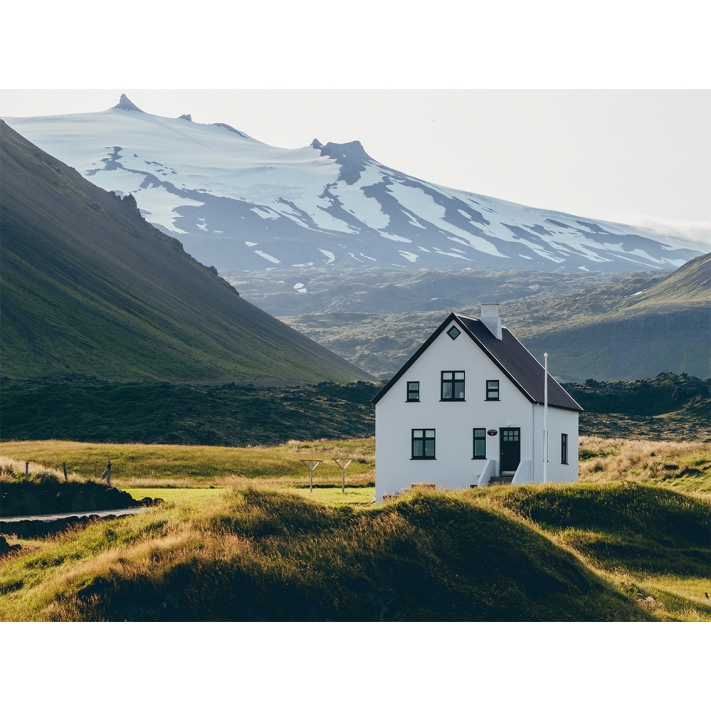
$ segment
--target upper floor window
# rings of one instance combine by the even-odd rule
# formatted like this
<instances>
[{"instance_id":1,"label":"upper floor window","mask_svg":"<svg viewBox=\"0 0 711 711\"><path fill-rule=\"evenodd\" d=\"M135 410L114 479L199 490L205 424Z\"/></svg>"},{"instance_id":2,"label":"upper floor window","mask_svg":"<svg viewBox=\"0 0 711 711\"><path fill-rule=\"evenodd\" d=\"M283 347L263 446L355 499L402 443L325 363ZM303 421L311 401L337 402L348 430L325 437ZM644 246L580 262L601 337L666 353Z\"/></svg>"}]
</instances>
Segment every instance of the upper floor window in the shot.
<instances>
[{"instance_id":1,"label":"upper floor window","mask_svg":"<svg viewBox=\"0 0 711 711\"><path fill-rule=\"evenodd\" d=\"M561 434L561 464L568 464L568 434Z\"/></svg>"},{"instance_id":2,"label":"upper floor window","mask_svg":"<svg viewBox=\"0 0 711 711\"><path fill-rule=\"evenodd\" d=\"M447 332L447 333L453 341L454 340L460 335L460 330L454 325L452 325L450 329Z\"/></svg>"},{"instance_id":3,"label":"upper floor window","mask_svg":"<svg viewBox=\"0 0 711 711\"><path fill-rule=\"evenodd\" d=\"M420 385L419 381L407 381L407 402L419 402L420 398Z\"/></svg>"},{"instance_id":4,"label":"upper floor window","mask_svg":"<svg viewBox=\"0 0 711 711\"><path fill-rule=\"evenodd\" d=\"M499 400L499 380L486 380L486 400Z\"/></svg>"},{"instance_id":5,"label":"upper floor window","mask_svg":"<svg viewBox=\"0 0 711 711\"><path fill-rule=\"evenodd\" d=\"M435 459L435 429L412 429L412 459Z\"/></svg>"},{"instance_id":6,"label":"upper floor window","mask_svg":"<svg viewBox=\"0 0 711 711\"><path fill-rule=\"evenodd\" d=\"M464 371L442 371L441 376L441 400L464 400L465 394L465 375Z\"/></svg>"}]
</instances>

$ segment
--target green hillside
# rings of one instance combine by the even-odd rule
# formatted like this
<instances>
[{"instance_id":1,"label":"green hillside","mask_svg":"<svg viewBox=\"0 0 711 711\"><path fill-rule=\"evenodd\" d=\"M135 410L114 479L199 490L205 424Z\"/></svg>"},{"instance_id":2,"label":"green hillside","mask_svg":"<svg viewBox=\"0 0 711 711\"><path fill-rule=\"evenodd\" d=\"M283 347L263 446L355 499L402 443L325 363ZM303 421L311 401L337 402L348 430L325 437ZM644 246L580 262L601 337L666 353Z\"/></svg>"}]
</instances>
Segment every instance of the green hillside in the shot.
<instances>
[{"instance_id":1,"label":"green hillside","mask_svg":"<svg viewBox=\"0 0 711 711\"><path fill-rule=\"evenodd\" d=\"M667 278L645 290L640 294L629 297L626 304L624 303L620 306L643 307L659 303L683 303L687 304L697 302L708 304L711 300L711 253L690 260Z\"/></svg>"},{"instance_id":2,"label":"green hillside","mask_svg":"<svg viewBox=\"0 0 711 711\"><path fill-rule=\"evenodd\" d=\"M653 377L661 372L685 373L706 379L711 378L711 253L692 260L662 281L653 282L649 289L624 297L606 313L559 320L551 325L524 329L520 336L527 348L536 355L545 351L550 354L552 367L557 377L569 381L589 379L604 380L631 380Z\"/></svg>"},{"instance_id":3,"label":"green hillside","mask_svg":"<svg viewBox=\"0 0 711 711\"><path fill-rule=\"evenodd\" d=\"M148 225L139 214L133 197L123 200L90 184L74 170L35 147L0 120L0 239L2 267L0 287L2 341L0 355L4 377L32 378L81 374L111 381L148 380L191 382L261 381L272 383L369 380L371 376L240 298L233 287L184 252L180 243Z\"/></svg>"}]
</instances>

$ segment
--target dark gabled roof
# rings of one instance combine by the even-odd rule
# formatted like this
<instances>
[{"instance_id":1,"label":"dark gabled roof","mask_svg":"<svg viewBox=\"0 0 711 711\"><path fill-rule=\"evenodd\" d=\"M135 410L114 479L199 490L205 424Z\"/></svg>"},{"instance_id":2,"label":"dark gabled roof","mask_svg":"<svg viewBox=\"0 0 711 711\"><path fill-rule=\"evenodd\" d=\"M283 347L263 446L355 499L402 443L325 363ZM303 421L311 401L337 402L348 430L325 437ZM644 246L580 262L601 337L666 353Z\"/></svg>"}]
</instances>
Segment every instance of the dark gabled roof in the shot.
<instances>
[{"instance_id":1,"label":"dark gabled roof","mask_svg":"<svg viewBox=\"0 0 711 711\"><path fill-rule=\"evenodd\" d=\"M508 329L502 327L502 340L497 339L480 320L461 316L451 313L389 382L371 401L375 405L401 377L452 321L458 323L467 334L527 398L534 403L543 404L544 392L544 368L535 358ZM553 407L583 412L578 404L549 373L548 378L548 404Z\"/></svg>"}]
</instances>

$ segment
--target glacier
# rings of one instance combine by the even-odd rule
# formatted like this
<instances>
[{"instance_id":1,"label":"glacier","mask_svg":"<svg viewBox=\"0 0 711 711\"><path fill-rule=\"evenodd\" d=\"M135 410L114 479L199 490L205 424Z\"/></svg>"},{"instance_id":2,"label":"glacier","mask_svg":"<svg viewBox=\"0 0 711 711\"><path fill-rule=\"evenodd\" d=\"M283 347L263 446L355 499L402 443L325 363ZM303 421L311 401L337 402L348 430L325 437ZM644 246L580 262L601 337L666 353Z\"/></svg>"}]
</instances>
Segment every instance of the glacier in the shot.
<instances>
[{"instance_id":1,"label":"glacier","mask_svg":"<svg viewBox=\"0 0 711 711\"><path fill-rule=\"evenodd\" d=\"M697 246L650 230L530 207L429 183L386 166L369 156L358 141L342 144L318 142L295 150L270 146L226 124L199 124L185 114L177 119L146 114L123 95L116 107L95 113L4 119L8 124L33 143L69 165L98 186L122 195L133 194L146 221L179 239L193 257L220 270L298 270L313 266L337 269L379 267L404 269L534 269L611 270L674 269L703 252Z\"/></svg>"}]
</instances>

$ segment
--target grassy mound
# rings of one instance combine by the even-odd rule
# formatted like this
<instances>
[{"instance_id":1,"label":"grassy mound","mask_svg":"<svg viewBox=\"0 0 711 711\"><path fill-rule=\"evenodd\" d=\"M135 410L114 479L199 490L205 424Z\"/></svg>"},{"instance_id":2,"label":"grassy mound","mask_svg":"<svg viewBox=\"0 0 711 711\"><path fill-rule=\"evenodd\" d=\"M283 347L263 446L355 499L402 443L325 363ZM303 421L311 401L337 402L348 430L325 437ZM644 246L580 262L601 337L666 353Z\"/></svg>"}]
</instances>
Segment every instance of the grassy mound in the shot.
<instances>
[{"instance_id":1,"label":"grassy mound","mask_svg":"<svg viewBox=\"0 0 711 711\"><path fill-rule=\"evenodd\" d=\"M547 530L560 534L567 543L606 570L621 568L658 574L708 576L711 572L709 555L711 506L706 500L681 494L665 488L641 485L631 482L622 482L605 486L582 484L572 487L509 487L501 498L502 505Z\"/></svg>"},{"instance_id":2,"label":"grassy mound","mask_svg":"<svg viewBox=\"0 0 711 711\"><path fill-rule=\"evenodd\" d=\"M198 503L170 504L130 519L101 523L60 536L42 548L9 557L0 567L0 619L99 620L604 620L711 619L711 606L704 603L702 589L711 587L708 564L703 562L711 505L707 500L651 486L615 484L599 485L501 488L454 493L416 492L383 506L366 509L321 506L294 495L246 487ZM676 575L690 589L686 596L667 582ZM641 584L652 575L656 587Z\"/></svg>"}]
</instances>

